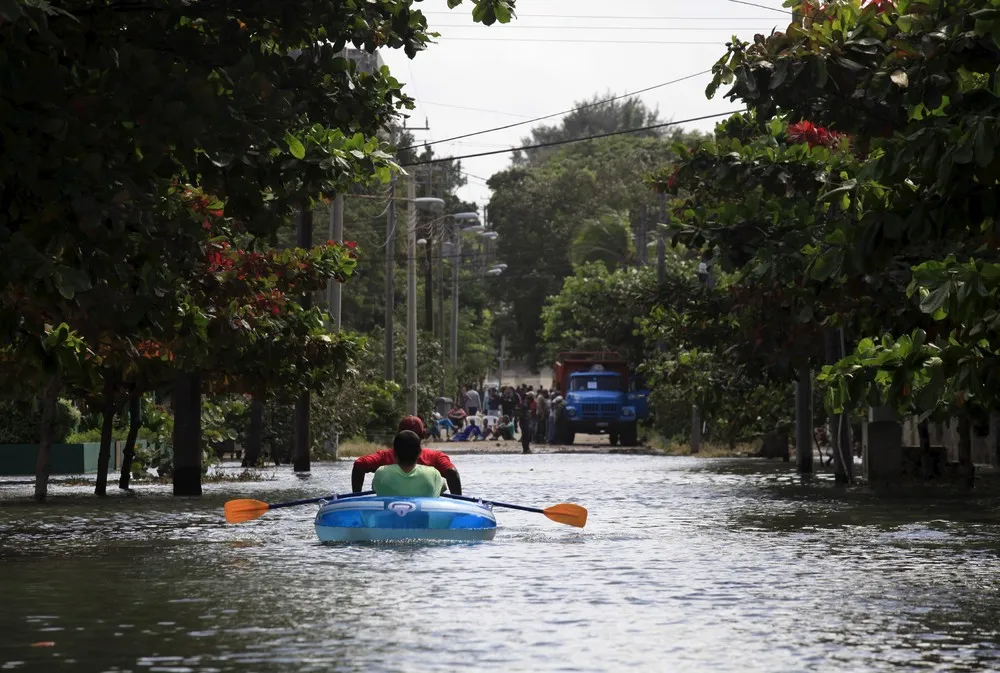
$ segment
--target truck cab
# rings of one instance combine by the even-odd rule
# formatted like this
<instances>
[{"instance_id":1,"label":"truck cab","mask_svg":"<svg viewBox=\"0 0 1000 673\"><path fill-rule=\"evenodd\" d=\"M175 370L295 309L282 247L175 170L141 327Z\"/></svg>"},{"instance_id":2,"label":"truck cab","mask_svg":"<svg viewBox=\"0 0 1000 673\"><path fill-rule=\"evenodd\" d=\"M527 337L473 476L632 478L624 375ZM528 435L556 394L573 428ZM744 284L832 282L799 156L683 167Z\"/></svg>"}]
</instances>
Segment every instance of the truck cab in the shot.
<instances>
[{"instance_id":1,"label":"truck cab","mask_svg":"<svg viewBox=\"0 0 1000 673\"><path fill-rule=\"evenodd\" d=\"M557 376L556 387L565 392L565 405L561 436L557 440L572 445L577 433L608 435L612 446L618 443L632 447L638 443L637 421L648 415L647 394L645 390L635 388L637 380L630 377L627 364L614 353L560 353L555 369Z\"/></svg>"}]
</instances>

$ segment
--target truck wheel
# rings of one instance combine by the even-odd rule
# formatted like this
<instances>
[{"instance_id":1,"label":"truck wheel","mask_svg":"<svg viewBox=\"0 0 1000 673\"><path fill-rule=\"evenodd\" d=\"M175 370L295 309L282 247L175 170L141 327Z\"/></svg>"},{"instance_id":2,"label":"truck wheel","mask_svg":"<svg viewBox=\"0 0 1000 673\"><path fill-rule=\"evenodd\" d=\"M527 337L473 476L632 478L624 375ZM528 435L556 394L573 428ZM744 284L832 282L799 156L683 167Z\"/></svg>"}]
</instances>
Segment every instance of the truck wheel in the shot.
<instances>
[{"instance_id":1,"label":"truck wheel","mask_svg":"<svg viewBox=\"0 0 1000 673\"><path fill-rule=\"evenodd\" d=\"M609 437L610 445L615 447L618 443L619 439L619 434L616 432L610 432Z\"/></svg>"},{"instance_id":2,"label":"truck wheel","mask_svg":"<svg viewBox=\"0 0 1000 673\"><path fill-rule=\"evenodd\" d=\"M625 446L633 447L638 445L637 425L632 424L622 429L621 434L622 444Z\"/></svg>"}]
</instances>

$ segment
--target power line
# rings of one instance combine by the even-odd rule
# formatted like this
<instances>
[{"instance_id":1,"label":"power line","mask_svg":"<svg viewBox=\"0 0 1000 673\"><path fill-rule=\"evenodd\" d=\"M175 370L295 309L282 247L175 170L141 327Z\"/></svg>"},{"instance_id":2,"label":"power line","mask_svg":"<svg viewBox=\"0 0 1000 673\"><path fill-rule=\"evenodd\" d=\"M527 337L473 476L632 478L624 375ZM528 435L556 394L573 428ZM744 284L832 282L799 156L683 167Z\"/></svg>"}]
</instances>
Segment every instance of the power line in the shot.
<instances>
[{"instance_id":1,"label":"power line","mask_svg":"<svg viewBox=\"0 0 1000 673\"><path fill-rule=\"evenodd\" d=\"M461 135L415 146L404 148L400 151L415 149L420 147L449 142L526 125L563 115L587 109L625 98L629 98L653 90L710 73L709 69L686 76L651 86L632 92L590 103L567 110L515 123Z\"/></svg>"},{"instance_id":2,"label":"power line","mask_svg":"<svg viewBox=\"0 0 1000 673\"><path fill-rule=\"evenodd\" d=\"M528 118L528 115L508 112L470 107L461 106L449 104L444 104L417 100L418 105L429 105L457 109L461 110L481 112L507 116L518 117L524 119Z\"/></svg>"},{"instance_id":3,"label":"power line","mask_svg":"<svg viewBox=\"0 0 1000 673\"><path fill-rule=\"evenodd\" d=\"M407 167L440 163L520 151L538 149L615 136L663 128L698 121L735 114L746 110L735 110L723 113L719 113L632 129L611 132L578 138L547 142L505 149L458 156L417 161L400 165Z\"/></svg>"},{"instance_id":4,"label":"power line","mask_svg":"<svg viewBox=\"0 0 1000 673\"><path fill-rule=\"evenodd\" d=\"M771 11L778 12L790 15L794 15L793 12L787 10L771 7L764 5L752 2L748 2L744 0L727 0L730 2L749 6L764 9Z\"/></svg>"},{"instance_id":5,"label":"power line","mask_svg":"<svg viewBox=\"0 0 1000 673\"><path fill-rule=\"evenodd\" d=\"M490 38L468 37L457 37L439 36L437 40L462 41L493 42L533 42L556 43L580 43L593 44L597 43L610 44L629 44L633 45L640 44L663 45L705 45L724 46L725 43L717 41L651 41L629 40L605 40L573 39L525 38Z\"/></svg>"},{"instance_id":6,"label":"power line","mask_svg":"<svg viewBox=\"0 0 1000 673\"><path fill-rule=\"evenodd\" d=\"M523 25L519 24L504 28L503 30L516 29L571 30L632 30L655 31L748 31L753 29L749 27L683 27L661 26L557 26ZM477 30L489 30L496 31L496 28L481 28L477 26L468 26L457 24L440 24L434 28L469 28ZM442 36L442 39L454 39L446 36Z\"/></svg>"},{"instance_id":7,"label":"power line","mask_svg":"<svg viewBox=\"0 0 1000 673\"><path fill-rule=\"evenodd\" d=\"M632 16L610 15L577 15L555 14L517 14L518 18L547 18L570 19L617 20L724 20L746 21L769 20L770 17L732 17L724 16L702 17L664 16ZM424 11L424 15L442 15L455 16L455 12L439 11ZM773 11L774 8L764 7Z\"/></svg>"}]
</instances>

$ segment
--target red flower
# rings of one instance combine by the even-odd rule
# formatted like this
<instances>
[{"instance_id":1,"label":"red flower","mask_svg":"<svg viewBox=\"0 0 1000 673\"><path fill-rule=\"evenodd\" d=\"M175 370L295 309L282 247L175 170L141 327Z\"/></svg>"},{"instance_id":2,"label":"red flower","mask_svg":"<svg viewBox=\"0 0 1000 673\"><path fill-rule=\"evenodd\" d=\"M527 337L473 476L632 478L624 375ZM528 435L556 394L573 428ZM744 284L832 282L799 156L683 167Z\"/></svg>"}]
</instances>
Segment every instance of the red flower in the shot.
<instances>
[{"instance_id":1,"label":"red flower","mask_svg":"<svg viewBox=\"0 0 1000 673\"><path fill-rule=\"evenodd\" d=\"M349 250L353 250L357 247L357 243L354 241L347 241L346 240L345 245Z\"/></svg>"},{"instance_id":2,"label":"red flower","mask_svg":"<svg viewBox=\"0 0 1000 673\"><path fill-rule=\"evenodd\" d=\"M808 143L810 147L814 147L818 145L829 147L836 147L840 142L844 135L822 127L818 127L807 121L802 121L795 124L789 125L786 131L786 138L790 143L795 144Z\"/></svg>"}]
</instances>

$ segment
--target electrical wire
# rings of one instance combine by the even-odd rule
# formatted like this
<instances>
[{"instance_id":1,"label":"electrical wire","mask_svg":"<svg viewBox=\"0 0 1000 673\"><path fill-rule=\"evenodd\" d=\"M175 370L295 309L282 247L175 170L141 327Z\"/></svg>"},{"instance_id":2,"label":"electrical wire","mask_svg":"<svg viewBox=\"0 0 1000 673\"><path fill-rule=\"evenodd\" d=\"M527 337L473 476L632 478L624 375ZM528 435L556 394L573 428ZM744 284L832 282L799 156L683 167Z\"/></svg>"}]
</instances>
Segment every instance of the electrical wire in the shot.
<instances>
[{"instance_id":1,"label":"electrical wire","mask_svg":"<svg viewBox=\"0 0 1000 673\"><path fill-rule=\"evenodd\" d=\"M504 30L524 29L567 30L634 30L657 31L748 31L753 29L749 27L684 27L662 26L555 26L524 25L512 25ZM469 28L479 30L496 30L498 29L449 23L435 26L435 28ZM447 39L447 35L442 37Z\"/></svg>"},{"instance_id":2,"label":"electrical wire","mask_svg":"<svg viewBox=\"0 0 1000 673\"><path fill-rule=\"evenodd\" d=\"M495 42L537 42L550 43L621 44L670 45L708 45L723 46L725 42L713 41L678 41L632 40L574 39L524 38L492 38L439 36L437 40L460 41Z\"/></svg>"},{"instance_id":3,"label":"electrical wire","mask_svg":"<svg viewBox=\"0 0 1000 673\"><path fill-rule=\"evenodd\" d=\"M527 119L529 115L478 108L461 106L449 104L444 104L419 100L416 102L420 105L428 105L462 110L480 112Z\"/></svg>"},{"instance_id":4,"label":"electrical wire","mask_svg":"<svg viewBox=\"0 0 1000 673\"><path fill-rule=\"evenodd\" d=\"M536 144L451 157L423 160L400 165L406 167L433 164L507 153L557 146L590 140L598 139L663 128L672 126L745 112L745 110L735 110L727 112L711 114L683 120L662 123L649 126L606 133L583 137Z\"/></svg>"},{"instance_id":5,"label":"electrical wire","mask_svg":"<svg viewBox=\"0 0 1000 673\"><path fill-rule=\"evenodd\" d=\"M727 0L730 2L768 10L771 11L778 12L794 16L793 12L787 10L771 7L757 3L752 2L748 2L745 0Z\"/></svg>"},{"instance_id":6,"label":"electrical wire","mask_svg":"<svg viewBox=\"0 0 1000 673\"><path fill-rule=\"evenodd\" d=\"M538 117L521 122L514 123L431 142L403 148L399 152L437 144L458 140L526 125L598 106L625 98L629 98L650 91L710 73L712 69L707 69L696 73L641 89L636 91L582 105L571 109Z\"/></svg>"},{"instance_id":7,"label":"electrical wire","mask_svg":"<svg viewBox=\"0 0 1000 673\"><path fill-rule=\"evenodd\" d=\"M706 17L660 16L631 16L609 15L576 15L554 14L518 14L517 18L547 18L570 19L617 20L731 20L768 20L770 17L726 17L722 16ZM441 15L456 16L454 12L442 11L423 11L423 15ZM766 8L772 10L775 8Z\"/></svg>"}]
</instances>

